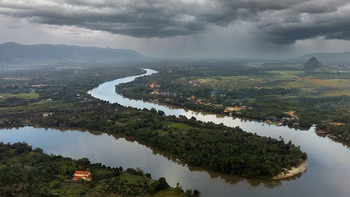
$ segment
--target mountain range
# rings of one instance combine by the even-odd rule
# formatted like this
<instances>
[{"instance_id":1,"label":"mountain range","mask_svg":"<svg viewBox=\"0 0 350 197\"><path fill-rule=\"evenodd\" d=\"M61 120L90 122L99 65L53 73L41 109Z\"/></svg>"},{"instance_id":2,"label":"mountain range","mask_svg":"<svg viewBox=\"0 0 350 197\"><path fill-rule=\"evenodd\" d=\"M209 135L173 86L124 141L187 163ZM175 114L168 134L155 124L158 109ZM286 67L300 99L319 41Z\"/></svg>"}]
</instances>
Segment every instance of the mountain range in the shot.
<instances>
[{"instance_id":1,"label":"mountain range","mask_svg":"<svg viewBox=\"0 0 350 197\"><path fill-rule=\"evenodd\" d=\"M97 47L86 47L70 45L53 45L49 44L27 45L18 44L18 43L9 42L7 43L0 44L0 67L9 66L27 66L60 65L70 65L87 64L108 63L128 61L140 61L148 58L135 51L126 49L99 48Z\"/></svg>"},{"instance_id":2,"label":"mountain range","mask_svg":"<svg viewBox=\"0 0 350 197\"><path fill-rule=\"evenodd\" d=\"M26 45L10 42L0 44L0 68L18 68L31 67L54 66L82 66L87 65L110 64L121 62L135 62L153 59L145 56L136 51L127 49L114 49L110 48L88 47L69 45L56 45L48 44ZM308 54L298 57L298 62L304 62L313 57L314 57L319 61L327 65L336 64L343 64L349 65L350 61L350 52L343 52L341 53L316 53Z\"/></svg>"}]
</instances>

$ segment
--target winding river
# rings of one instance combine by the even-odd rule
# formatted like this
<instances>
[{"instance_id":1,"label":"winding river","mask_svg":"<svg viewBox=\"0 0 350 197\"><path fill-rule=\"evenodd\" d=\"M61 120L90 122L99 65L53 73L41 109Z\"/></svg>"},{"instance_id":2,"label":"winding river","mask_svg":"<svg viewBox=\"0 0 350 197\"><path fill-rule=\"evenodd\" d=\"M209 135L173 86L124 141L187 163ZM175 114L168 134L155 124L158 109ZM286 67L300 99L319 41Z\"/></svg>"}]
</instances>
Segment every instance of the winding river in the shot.
<instances>
[{"instance_id":1,"label":"winding river","mask_svg":"<svg viewBox=\"0 0 350 197\"><path fill-rule=\"evenodd\" d=\"M232 127L238 126L248 132L256 133L262 136L269 136L277 139L281 136L287 141L291 140L295 145L300 145L302 150L308 153L308 168L306 172L299 176L284 180L266 180L248 179L216 173L183 164L147 147L132 141L105 134L70 130L62 131L54 129L48 129L28 127L16 129L0 129L0 140L6 143L20 142L24 141L36 147L40 147L46 152L76 158L87 157L92 161L115 167L119 166L128 167L139 167L146 172L150 172L153 178L165 177L171 186L175 186L178 181L184 189L192 188L200 190L203 196L296 196L316 196L325 197L329 196L344 197L350 196L350 190L348 183L350 176L350 152L348 148L339 143L335 143L330 139L317 136L312 127L309 131L291 129L287 127L276 126L254 121L248 121L225 116L220 116L165 106L147 102L125 98L115 92L115 85L130 82L136 78L158 73L155 70L145 69L146 74L127 77L104 83L89 92L93 97L113 103L141 109L145 108L149 109L153 108L164 111L166 115L183 115L189 118L193 116L198 120L206 122L210 121Z\"/></svg>"}]
</instances>

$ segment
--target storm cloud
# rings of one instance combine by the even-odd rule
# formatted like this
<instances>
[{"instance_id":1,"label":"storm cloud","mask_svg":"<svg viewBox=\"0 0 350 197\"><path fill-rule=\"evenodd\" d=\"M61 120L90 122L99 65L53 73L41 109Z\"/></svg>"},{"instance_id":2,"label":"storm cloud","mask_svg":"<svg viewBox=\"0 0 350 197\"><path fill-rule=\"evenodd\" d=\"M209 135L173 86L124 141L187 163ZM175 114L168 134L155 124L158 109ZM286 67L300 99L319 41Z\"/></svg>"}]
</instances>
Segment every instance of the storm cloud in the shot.
<instances>
[{"instance_id":1,"label":"storm cloud","mask_svg":"<svg viewBox=\"0 0 350 197\"><path fill-rule=\"evenodd\" d=\"M299 40L321 37L328 39L337 39L350 40L350 3L346 0L219 0L94 0L0 0L0 14L15 18L28 19L33 23L63 26L70 26L103 31L140 38L163 38L195 34L204 31L212 26L224 27L241 23L247 24L256 29L256 36L271 43L284 44L289 44Z\"/></svg>"}]
</instances>

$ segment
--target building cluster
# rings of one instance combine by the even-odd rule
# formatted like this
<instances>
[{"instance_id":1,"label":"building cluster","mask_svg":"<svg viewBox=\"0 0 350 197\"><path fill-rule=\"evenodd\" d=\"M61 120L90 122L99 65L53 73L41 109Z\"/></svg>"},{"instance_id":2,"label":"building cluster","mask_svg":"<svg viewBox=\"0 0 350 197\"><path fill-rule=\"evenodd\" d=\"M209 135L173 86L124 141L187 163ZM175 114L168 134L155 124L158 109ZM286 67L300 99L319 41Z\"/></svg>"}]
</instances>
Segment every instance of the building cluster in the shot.
<instances>
[{"instance_id":1,"label":"building cluster","mask_svg":"<svg viewBox=\"0 0 350 197\"><path fill-rule=\"evenodd\" d=\"M149 93L152 95L156 95L169 96L170 94L170 92L161 91L159 90L160 86L161 85L156 82L154 82L148 86L152 89L153 89L153 91Z\"/></svg>"}]
</instances>

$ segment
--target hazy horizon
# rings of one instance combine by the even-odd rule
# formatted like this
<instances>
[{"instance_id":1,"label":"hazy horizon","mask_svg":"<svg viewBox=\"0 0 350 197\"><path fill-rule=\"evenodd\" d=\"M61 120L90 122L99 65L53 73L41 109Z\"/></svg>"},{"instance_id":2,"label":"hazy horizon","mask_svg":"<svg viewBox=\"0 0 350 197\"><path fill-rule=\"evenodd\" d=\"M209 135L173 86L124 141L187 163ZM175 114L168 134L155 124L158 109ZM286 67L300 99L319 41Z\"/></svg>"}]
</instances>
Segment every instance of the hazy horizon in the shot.
<instances>
[{"instance_id":1,"label":"hazy horizon","mask_svg":"<svg viewBox=\"0 0 350 197\"><path fill-rule=\"evenodd\" d=\"M172 0L128 1L109 1L99 0L79 1L63 0L58 2L51 0L44 1L38 0L30 0L14 1L0 0L0 23L2 27L2 32L0 36L0 43L13 42L24 44L59 44L131 49L152 57L179 58L284 58L295 57L309 53L350 51L350 33L348 20L350 16L350 3L345 0L284 0L276 2L271 0L264 1L254 0L238 0L234 1L218 0L211 1L205 0L184 0L176 1Z\"/></svg>"}]
</instances>

